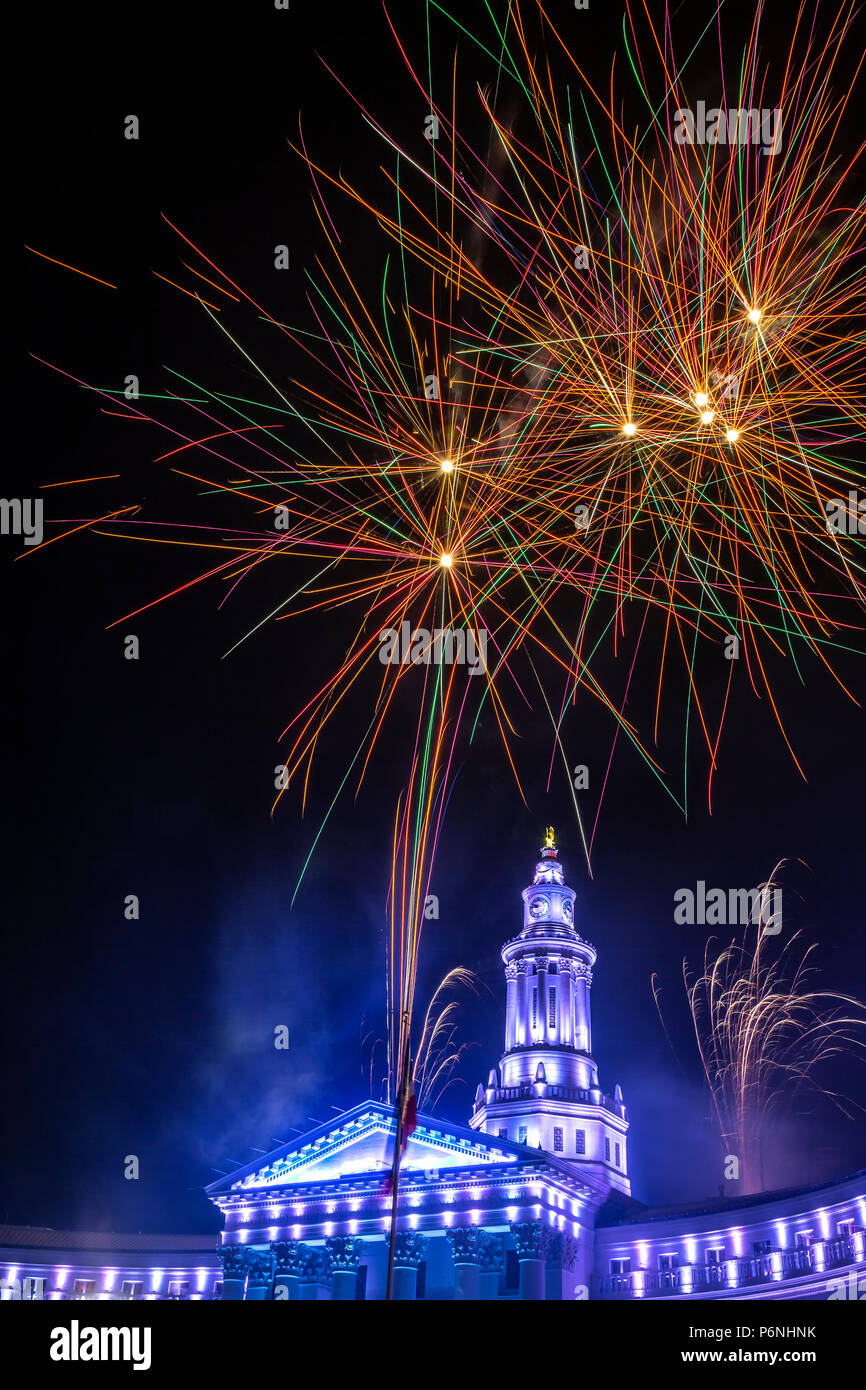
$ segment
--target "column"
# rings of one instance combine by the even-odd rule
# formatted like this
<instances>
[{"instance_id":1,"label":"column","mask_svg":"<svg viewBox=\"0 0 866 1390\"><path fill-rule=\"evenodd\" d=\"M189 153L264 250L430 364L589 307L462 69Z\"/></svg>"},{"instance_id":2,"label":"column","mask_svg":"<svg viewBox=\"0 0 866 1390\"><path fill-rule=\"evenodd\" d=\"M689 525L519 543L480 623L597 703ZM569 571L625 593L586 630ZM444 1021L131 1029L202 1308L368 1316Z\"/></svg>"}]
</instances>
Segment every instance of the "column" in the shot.
<instances>
[{"instance_id":1,"label":"column","mask_svg":"<svg viewBox=\"0 0 866 1390\"><path fill-rule=\"evenodd\" d=\"M422 1260L427 1241L420 1233L413 1231L395 1232L394 1238L395 1244L393 1293L393 1300L407 1301L416 1299L418 1267Z\"/></svg>"},{"instance_id":2,"label":"column","mask_svg":"<svg viewBox=\"0 0 866 1390\"><path fill-rule=\"evenodd\" d=\"M358 1266L365 1242L360 1238L349 1236L340 1236L327 1239L325 1243L333 1271L332 1299L338 1301L354 1300L356 1295Z\"/></svg>"},{"instance_id":3,"label":"column","mask_svg":"<svg viewBox=\"0 0 866 1390\"><path fill-rule=\"evenodd\" d=\"M302 1252L299 1274L299 1298L303 1301L319 1301L329 1299L332 1274L330 1257L327 1251L321 1247L301 1246Z\"/></svg>"},{"instance_id":4,"label":"column","mask_svg":"<svg viewBox=\"0 0 866 1390\"><path fill-rule=\"evenodd\" d=\"M484 1231L485 1238L480 1251L481 1261L479 1285L479 1298L486 1301L498 1299L500 1276L504 1266L504 1238Z\"/></svg>"},{"instance_id":5,"label":"column","mask_svg":"<svg viewBox=\"0 0 866 1390\"><path fill-rule=\"evenodd\" d=\"M476 1226L463 1226L446 1229L446 1237L451 1249L455 1272L454 1301L477 1301L480 1296L480 1270L481 1250L485 1233Z\"/></svg>"},{"instance_id":6,"label":"column","mask_svg":"<svg viewBox=\"0 0 866 1390\"><path fill-rule=\"evenodd\" d=\"M290 1301L299 1299L299 1278L302 1256L302 1251L307 1248L296 1241L272 1242L271 1249L274 1260L274 1301Z\"/></svg>"},{"instance_id":7,"label":"column","mask_svg":"<svg viewBox=\"0 0 866 1390\"><path fill-rule=\"evenodd\" d=\"M548 976L547 972L548 964L548 957L538 957L536 963L538 974L538 1013L537 1020L538 1026L537 1033L540 1043L546 1043L549 1037L548 1020Z\"/></svg>"},{"instance_id":8,"label":"column","mask_svg":"<svg viewBox=\"0 0 866 1390\"><path fill-rule=\"evenodd\" d=\"M506 1007L505 1052L509 1051L515 1046L518 1003L518 973L516 964L508 964L505 969L507 992Z\"/></svg>"},{"instance_id":9,"label":"column","mask_svg":"<svg viewBox=\"0 0 866 1390\"><path fill-rule=\"evenodd\" d=\"M546 1295L546 1259L550 1243L551 1233L548 1225L539 1220L511 1224L511 1231L518 1254L520 1276L519 1297L526 1300L543 1301Z\"/></svg>"},{"instance_id":10,"label":"column","mask_svg":"<svg viewBox=\"0 0 866 1390\"><path fill-rule=\"evenodd\" d=\"M571 1047L573 1038L574 996L573 961L569 958L561 958L558 967L561 984L560 989L558 1023L558 1038L561 1043Z\"/></svg>"},{"instance_id":11,"label":"column","mask_svg":"<svg viewBox=\"0 0 866 1390\"><path fill-rule=\"evenodd\" d=\"M530 1032L530 981L531 963L529 959L523 958L516 963L518 972L518 1008L516 1021L515 1046L527 1046L531 1043Z\"/></svg>"},{"instance_id":12,"label":"column","mask_svg":"<svg viewBox=\"0 0 866 1390\"><path fill-rule=\"evenodd\" d=\"M270 1249L263 1251L249 1248L246 1253L246 1260L245 1264L247 1277L246 1300L251 1301L263 1301L269 1298L271 1292L273 1275L273 1261Z\"/></svg>"},{"instance_id":13,"label":"column","mask_svg":"<svg viewBox=\"0 0 866 1390\"><path fill-rule=\"evenodd\" d=\"M228 1301L243 1299L245 1280L245 1251L243 1247L238 1245L217 1247L217 1255L221 1262L223 1271L223 1284L222 1299Z\"/></svg>"},{"instance_id":14,"label":"column","mask_svg":"<svg viewBox=\"0 0 866 1390\"><path fill-rule=\"evenodd\" d=\"M579 1050L591 1053L591 1039L589 993L589 986L591 982L591 971L588 966L577 961L574 966L575 972L575 990L577 1005L575 1012L576 1020L575 1047Z\"/></svg>"}]
</instances>

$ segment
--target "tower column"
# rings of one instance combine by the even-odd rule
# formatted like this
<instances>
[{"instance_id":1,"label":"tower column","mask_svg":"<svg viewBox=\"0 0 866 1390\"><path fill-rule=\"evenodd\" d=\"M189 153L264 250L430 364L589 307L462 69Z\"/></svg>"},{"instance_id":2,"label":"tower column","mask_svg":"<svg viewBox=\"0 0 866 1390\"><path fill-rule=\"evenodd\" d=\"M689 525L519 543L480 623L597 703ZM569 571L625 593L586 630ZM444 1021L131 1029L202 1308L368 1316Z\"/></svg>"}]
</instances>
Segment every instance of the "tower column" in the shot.
<instances>
[{"instance_id":1,"label":"tower column","mask_svg":"<svg viewBox=\"0 0 866 1390\"><path fill-rule=\"evenodd\" d=\"M514 1047L516 1042L518 1005L519 1007L518 994L519 985L517 966L512 964L505 969L507 994L506 1009L505 1050L507 1051Z\"/></svg>"},{"instance_id":2,"label":"tower column","mask_svg":"<svg viewBox=\"0 0 866 1390\"><path fill-rule=\"evenodd\" d=\"M558 1037L560 1042L565 1045L572 1045L573 1033L574 1005L574 983L571 960L567 958L561 958L559 963L560 991L558 1026Z\"/></svg>"},{"instance_id":3,"label":"tower column","mask_svg":"<svg viewBox=\"0 0 866 1390\"><path fill-rule=\"evenodd\" d=\"M518 977L518 993L519 1007L517 1023L516 1046L527 1046L531 1042L530 1021L530 982L531 962L525 958L517 961Z\"/></svg>"},{"instance_id":4,"label":"tower column","mask_svg":"<svg viewBox=\"0 0 866 1390\"><path fill-rule=\"evenodd\" d=\"M537 957L538 982L538 1027L537 1038L542 1043L546 1043L549 1037L548 1016L548 957Z\"/></svg>"}]
</instances>

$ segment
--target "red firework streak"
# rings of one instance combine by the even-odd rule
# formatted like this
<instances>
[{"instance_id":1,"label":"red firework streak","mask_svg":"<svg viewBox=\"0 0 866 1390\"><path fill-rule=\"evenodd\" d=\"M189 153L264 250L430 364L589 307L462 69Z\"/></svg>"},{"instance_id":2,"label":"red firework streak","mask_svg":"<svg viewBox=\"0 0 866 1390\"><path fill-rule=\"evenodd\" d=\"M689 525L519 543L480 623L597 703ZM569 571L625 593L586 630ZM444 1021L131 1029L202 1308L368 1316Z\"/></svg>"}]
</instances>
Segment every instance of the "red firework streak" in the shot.
<instances>
[{"instance_id":1,"label":"red firework streak","mask_svg":"<svg viewBox=\"0 0 866 1390\"><path fill-rule=\"evenodd\" d=\"M385 1184L385 1191L390 1191L392 1198L386 1300L392 1300L397 1211L400 1165L407 1146L408 1139L417 1126L417 1105L413 1080L408 1016L404 1016L405 1037L405 1048L396 1108L397 1118L393 1163L391 1172Z\"/></svg>"}]
</instances>

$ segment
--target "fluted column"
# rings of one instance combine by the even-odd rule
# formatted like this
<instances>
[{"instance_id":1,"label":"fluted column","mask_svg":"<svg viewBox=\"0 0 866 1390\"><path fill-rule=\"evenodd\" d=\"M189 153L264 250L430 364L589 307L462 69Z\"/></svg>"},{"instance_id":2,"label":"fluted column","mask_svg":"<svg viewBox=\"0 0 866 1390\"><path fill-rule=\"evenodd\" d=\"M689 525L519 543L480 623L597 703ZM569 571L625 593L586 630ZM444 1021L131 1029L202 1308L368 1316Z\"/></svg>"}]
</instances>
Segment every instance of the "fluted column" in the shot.
<instances>
[{"instance_id":1,"label":"fluted column","mask_svg":"<svg viewBox=\"0 0 866 1390\"><path fill-rule=\"evenodd\" d=\"M591 1052L591 1037L589 991L592 975L589 966L576 961L574 968L575 972L576 1023L575 1046L577 1050Z\"/></svg>"},{"instance_id":2,"label":"fluted column","mask_svg":"<svg viewBox=\"0 0 866 1390\"><path fill-rule=\"evenodd\" d=\"M573 962L567 958L562 958L559 963L560 989L557 1038L563 1045L572 1046L573 1032L574 1006L574 991Z\"/></svg>"},{"instance_id":3,"label":"fluted column","mask_svg":"<svg viewBox=\"0 0 866 1390\"><path fill-rule=\"evenodd\" d=\"M518 973L516 965L510 963L505 969L507 993L506 1004L505 1050L509 1051L515 1046L518 1003Z\"/></svg>"},{"instance_id":4,"label":"fluted column","mask_svg":"<svg viewBox=\"0 0 866 1390\"><path fill-rule=\"evenodd\" d=\"M480 1296L480 1271L481 1253L485 1232L476 1226L453 1227L446 1231L446 1237L450 1246L455 1270L455 1282L454 1297L455 1301L477 1301Z\"/></svg>"},{"instance_id":5,"label":"fluted column","mask_svg":"<svg viewBox=\"0 0 866 1390\"><path fill-rule=\"evenodd\" d=\"M498 1299L500 1275L504 1266L504 1238L484 1231L485 1239L481 1246L480 1257L479 1298L486 1301Z\"/></svg>"},{"instance_id":6,"label":"fluted column","mask_svg":"<svg viewBox=\"0 0 866 1390\"><path fill-rule=\"evenodd\" d=\"M548 961L547 957L538 957L537 961L538 979L538 999L537 1036L540 1043L547 1043L549 1034L548 1023Z\"/></svg>"},{"instance_id":7,"label":"fluted column","mask_svg":"<svg viewBox=\"0 0 866 1390\"><path fill-rule=\"evenodd\" d=\"M364 1248L364 1241L360 1238L348 1236L329 1237L325 1244L330 1258L333 1271L332 1299L339 1301L354 1300L357 1286L357 1274L360 1257Z\"/></svg>"},{"instance_id":8,"label":"fluted column","mask_svg":"<svg viewBox=\"0 0 866 1390\"><path fill-rule=\"evenodd\" d=\"M292 1301L299 1299L299 1281L302 1259L302 1253L306 1248L296 1241L272 1242L271 1249L274 1259L274 1301Z\"/></svg>"},{"instance_id":9,"label":"fluted column","mask_svg":"<svg viewBox=\"0 0 866 1390\"><path fill-rule=\"evenodd\" d=\"M427 1242L425 1237L414 1231L395 1232L395 1246L393 1292L393 1299L404 1301L415 1300L417 1292L417 1274Z\"/></svg>"},{"instance_id":10,"label":"fluted column","mask_svg":"<svg viewBox=\"0 0 866 1390\"><path fill-rule=\"evenodd\" d=\"M271 1292L273 1276L273 1259L270 1249L264 1251L249 1249L246 1253L245 1267L247 1276L246 1297L247 1301L263 1301L269 1298Z\"/></svg>"},{"instance_id":11,"label":"fluted column","mask_svg":"<svg viewBox=\"0 0 866 1390\"><path fill-rule=\"evenodd\" d=\"M531 961L525 958L516 962L518 973L518 1012L516 1022L516 1031L515 1046L527 1046L531 1042L530 1025L530 997Z\"/></svg>"},{"instance_id":12,"label":"fluted column","mask_svg":"<svg viewBox=\"0 0 866 1390\"><path fill-rule=\"evenodd\" d=\"M328 1252L320 1247L302 1246L299 1276L299 1299L306 1301L327 1300L330 1296L330 1287L332 1275L331 1261Z\"/></svg>"},{"instance_id":13,"label":"fluted column","mask_svg":"<svg viewBox=\"0 0 866 1390\"><path fill-rule=\"evenodd\" d=\"M228 1301L243 1300L243 1295L246 1275L245 1270L245 1249L240 1245L217 1246L217 1255L222 1264L223 1274L223 1284L222 1299Z\"/></svg>"},{"instance_id":14,"label":"fluted column","mask_svg":"<svg viewBox=\"0 0 866 1390\"><path fill-rule=\"evenodd\" d=\"M551 1240L550 1227L539 1220L511 1224L511 1231L517 1250L520 1273L519 1298L534 1301L544 1301L546 1294L546 1260Z\"/></svg>"}]
</instances>

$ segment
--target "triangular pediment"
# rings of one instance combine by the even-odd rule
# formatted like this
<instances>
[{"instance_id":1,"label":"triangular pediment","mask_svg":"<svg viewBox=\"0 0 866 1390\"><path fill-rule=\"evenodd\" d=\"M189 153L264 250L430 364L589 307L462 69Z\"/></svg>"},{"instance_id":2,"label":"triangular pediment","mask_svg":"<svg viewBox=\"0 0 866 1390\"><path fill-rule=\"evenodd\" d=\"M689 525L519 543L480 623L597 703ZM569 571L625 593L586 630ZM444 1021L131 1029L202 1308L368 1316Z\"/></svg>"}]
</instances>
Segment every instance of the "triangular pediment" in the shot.
<instances>
[{"instance_id":1,"label":"triangular pediment","mask_svg":"<svg viewBox=\"0 0 866 1390\"><path fill-rule=\"evenodd\" d=\"M396 1123L394 1109L371 1101L335 1117L333 1121L319 1127L220 1179L205 1190L212 1196L236 1191L262 1191L287 1185L329 1182L348 1176L389 1173L393 1158ZM473 1166L504 1165L527 1161L531 1154L524 1146L493 1138L419 1112L416 1129L410 1136L400 1171L431 1174Z\"/></svg>"}]
</instances>

